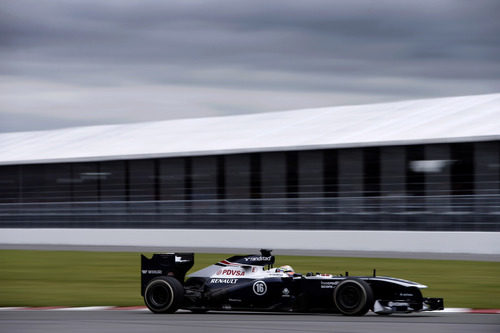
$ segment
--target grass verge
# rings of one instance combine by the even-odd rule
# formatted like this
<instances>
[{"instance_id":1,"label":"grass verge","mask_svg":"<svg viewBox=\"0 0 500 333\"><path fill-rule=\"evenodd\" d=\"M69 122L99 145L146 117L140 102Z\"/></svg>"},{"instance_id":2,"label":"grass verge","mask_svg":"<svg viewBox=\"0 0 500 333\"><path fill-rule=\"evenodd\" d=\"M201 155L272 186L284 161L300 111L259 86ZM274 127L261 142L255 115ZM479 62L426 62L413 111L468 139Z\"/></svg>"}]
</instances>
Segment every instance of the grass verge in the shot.
<instances>
[{"instance_id":1,"label":"grass verge","mask_svg":"<svg viewBox=\"0 0 500 333\"><path fill-rule=\"evenodd\" d=\"M72 306L110 305L122 306L143 305L143 301L140 295L140 253L108 252L0 250L0 306L49 306L53 305ZM290 264L297 272L305 273L310 271L339 274L349 270L349 275L370 275L375 267L378 275L393 276L416 281L429 286L424 292L424 296L445 298L445 307L500 308L500 262L399 259L348 258L285 256L278 256L276 265ZM221 254L195 254L195 265L191 271L195 271L229 256Z\"/></svg>"}]
</instances>

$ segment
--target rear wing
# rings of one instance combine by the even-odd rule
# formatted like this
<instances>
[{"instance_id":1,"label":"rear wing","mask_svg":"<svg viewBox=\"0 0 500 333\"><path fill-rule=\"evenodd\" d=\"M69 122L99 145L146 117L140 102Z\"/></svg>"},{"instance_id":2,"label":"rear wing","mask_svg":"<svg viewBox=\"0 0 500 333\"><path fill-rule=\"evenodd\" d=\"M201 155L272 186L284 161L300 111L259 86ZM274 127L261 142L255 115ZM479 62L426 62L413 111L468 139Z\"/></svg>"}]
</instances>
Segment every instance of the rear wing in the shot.
<instances>
[{"instance_id":1,"label":"rear wing","mask_svg":"<svg viewBox=\"0 0 500 333\"><path fill-rule=\"evenodd\" d=\"M165 254L153 254L152 258L150 259L141 254L141 295L144 296L144 291L148 283L154 278L161 276L170 276L175 278L184 284L185 275L194 264L194 253L167 253Z\"/></svg>"}]
</instances>

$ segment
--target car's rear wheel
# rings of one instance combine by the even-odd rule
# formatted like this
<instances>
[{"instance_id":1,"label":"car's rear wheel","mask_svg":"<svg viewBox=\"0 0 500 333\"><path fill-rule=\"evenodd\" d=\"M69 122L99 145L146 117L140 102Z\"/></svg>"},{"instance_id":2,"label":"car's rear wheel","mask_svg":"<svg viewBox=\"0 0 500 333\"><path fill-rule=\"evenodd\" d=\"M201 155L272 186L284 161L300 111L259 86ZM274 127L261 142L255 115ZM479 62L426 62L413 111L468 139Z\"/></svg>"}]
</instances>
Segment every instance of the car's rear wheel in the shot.
<instances>
[{"instance_id":1,"label":"car's rear wheel","mask_svg":"<svg viewBox=\"0 0 500 333\"><path fill-rule=\"evenodd\" d=\"M344 280L335 288L333 296L335 305L340 312L345 315L356 316L360 316L366 314L373 305L373 293L371 288L365 281L354 278L349 278Z\"/></svg>"},{"instance_id":2,"label":"car's rear wheel","mask_svg":"<svg viewBox=\"0 0 500 333\"><path fill-rule=\"evenodd\" d=\"M145 289L144 298L146 306L154 313L173 313L182 305L184 294L184 288L180 282L176 279L171 277L157 277L149 282Z\"/></svg>"}]
</instances>

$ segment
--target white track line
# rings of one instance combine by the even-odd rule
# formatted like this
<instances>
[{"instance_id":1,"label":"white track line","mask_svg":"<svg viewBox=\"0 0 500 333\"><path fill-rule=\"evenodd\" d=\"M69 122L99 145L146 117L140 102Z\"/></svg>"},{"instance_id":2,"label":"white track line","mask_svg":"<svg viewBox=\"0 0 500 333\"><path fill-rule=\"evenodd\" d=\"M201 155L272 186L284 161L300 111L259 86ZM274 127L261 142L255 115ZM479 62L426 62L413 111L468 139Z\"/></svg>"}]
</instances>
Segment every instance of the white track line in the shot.
<instances>
[{"instance_id":1,"label":"white track line","mask_svg":"<svg viewBox=\"0 0 500 333\"><path fill-rule=\"evenodd\" d=\"M108 310L112 310L116 307L112 306L88 306L84 307L67 307L52 309L48 309L51 311L97 311Z\"/></svg>"},{"instance_id":2,"label":"white track line","mask_svg":"<svg viewBox=\"0 0 500 333\"><path fill-rule=\"evenodd\" d=\"M436 312L447 313L466 313L471 311L473 309L469 308L446 308L443 310L439 310Z\"/></svg>"}]
</instances>

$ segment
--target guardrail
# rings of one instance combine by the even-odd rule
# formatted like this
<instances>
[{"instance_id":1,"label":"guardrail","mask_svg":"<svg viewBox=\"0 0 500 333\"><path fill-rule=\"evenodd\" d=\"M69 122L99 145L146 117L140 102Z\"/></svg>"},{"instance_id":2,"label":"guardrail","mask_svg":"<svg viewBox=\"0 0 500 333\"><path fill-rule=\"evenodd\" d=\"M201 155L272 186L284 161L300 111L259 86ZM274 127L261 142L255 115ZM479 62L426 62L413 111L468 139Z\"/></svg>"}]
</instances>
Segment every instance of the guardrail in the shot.
<instances>
[{"instance_id":1,"label":"guardrail","mask_svg":"<svg viewBox=\"0 0 500 333\"><path fill-rule=\"evenodd\" d=\"M463 196L465 195L412 196L283 198L256 199L186 200L54 202L10 203L0 203L0 228L154 228L235 229L368 230L460 231L500 231L500 195L496 194Z\"/></svg>"}]
</instances>

